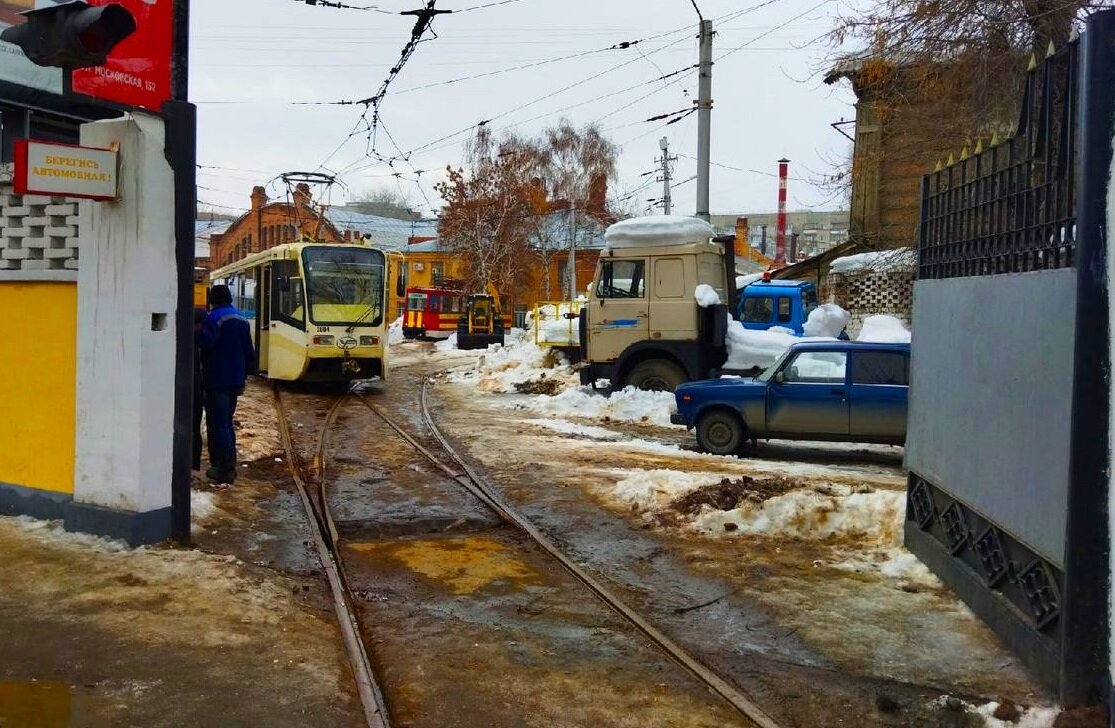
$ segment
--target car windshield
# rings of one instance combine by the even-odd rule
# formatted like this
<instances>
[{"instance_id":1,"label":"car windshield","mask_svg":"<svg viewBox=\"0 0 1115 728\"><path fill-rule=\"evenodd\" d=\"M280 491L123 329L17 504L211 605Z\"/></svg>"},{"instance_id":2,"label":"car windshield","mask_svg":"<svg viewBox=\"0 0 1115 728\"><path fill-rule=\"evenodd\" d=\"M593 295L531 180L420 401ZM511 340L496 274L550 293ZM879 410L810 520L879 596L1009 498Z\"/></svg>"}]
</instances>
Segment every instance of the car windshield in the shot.
<instances>
[{"instance_id":1,"label":"car windshield","mask_svg":"<svg viewBox=\"0 0 1115 728\"><path fill-rule=\"evenodd\" d=\"M347 325L380 326L383 320L383 306L385 291L385 257L381 251L353 246L349 247L307 248L302 252L308 286L311 322L318 325Z\"/></svg>"},{"instance_id":2,"label":"car windshield","mask_svg":"<svg viewBox=\"0 0 1115 728\"><path fill-rule=\"evenodd\" d=\"M772 364L755 378L760 381L768 382L772 379L774 375L790 355L792 350L787 350Z\"/></svg>"}]
</instances>

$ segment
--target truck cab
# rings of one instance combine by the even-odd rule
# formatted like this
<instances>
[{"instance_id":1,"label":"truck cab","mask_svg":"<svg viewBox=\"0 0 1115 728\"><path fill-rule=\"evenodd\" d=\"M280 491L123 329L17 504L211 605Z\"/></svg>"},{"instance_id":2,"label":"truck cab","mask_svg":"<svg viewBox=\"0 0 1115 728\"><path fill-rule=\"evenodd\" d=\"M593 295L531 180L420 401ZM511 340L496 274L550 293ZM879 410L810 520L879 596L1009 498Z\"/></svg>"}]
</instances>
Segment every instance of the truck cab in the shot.
<instances>
[{"instance_id":1,"label":"truck cab","mask_svg":"<svg viewBox=\"0 0 1115 728\"><path fill-rule=\"evenodd\" d=\"M804 326L810 314L818 305L816 286L812 282L789 280L764 280L749 284L740 291L735 317L745 328L753 330L765 330L777 327L789 329L797 336L804 336Z\"/></svg>"},{"instance_id":2,"label":"truck cab","mask_svg":"<svg viewBox=\"0 0 1115 728\"><path fill-rule=\"evenodd\" d=\"M608 379L612 390L632 386L642 389L672 391L683 382L706 377L726 360L725 338L728 306L698 307L693 294L699 284L713 287L724 302L733 298L734 279L726 274L735 264L726 264L725 255L730 255L731 245L713 242L714 228L694 218L660 217L622 221L608 230L608 245L601 256L588 298L581 315L582 383L595 385L599 380Z\"/></svg>"}]
</instances>

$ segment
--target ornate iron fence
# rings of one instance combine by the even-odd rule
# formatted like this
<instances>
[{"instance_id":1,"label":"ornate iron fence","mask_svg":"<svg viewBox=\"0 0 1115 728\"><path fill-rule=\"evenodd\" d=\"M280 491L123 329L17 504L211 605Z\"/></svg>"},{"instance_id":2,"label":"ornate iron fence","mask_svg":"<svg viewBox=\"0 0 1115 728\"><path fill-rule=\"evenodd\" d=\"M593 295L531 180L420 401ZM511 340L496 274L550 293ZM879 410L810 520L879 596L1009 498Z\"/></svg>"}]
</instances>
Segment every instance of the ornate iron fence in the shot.
<instances>
[{"instance_id":1,"label":"ornate iron fence","mask_svg":"<svg viewBox=\"0 0 1115 728\"><path fill-rule=\"evenodd\" d=\"M1040 63L1031 62L1017 129L1001 143L995 136L986 149L980 140L971 154L966 148L957 160L952 159L923 178L919 257L919 278L932 279L994 275L1074 266L1076 243L1075 177L1078 100L1078 42L1072 42Z\"/></svg>"}]
</instances>

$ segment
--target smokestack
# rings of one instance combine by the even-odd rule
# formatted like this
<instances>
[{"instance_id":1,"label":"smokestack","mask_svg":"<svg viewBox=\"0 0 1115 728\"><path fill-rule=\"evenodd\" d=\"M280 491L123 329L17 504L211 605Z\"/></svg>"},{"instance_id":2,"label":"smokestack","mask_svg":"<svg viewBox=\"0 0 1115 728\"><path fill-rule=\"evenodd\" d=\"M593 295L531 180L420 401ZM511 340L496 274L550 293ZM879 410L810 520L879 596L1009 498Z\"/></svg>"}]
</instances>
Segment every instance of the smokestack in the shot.
<instances>
[{"instance_id":1,"label":"smokestack","mask_svg":"<svg viewBox=\"0 0 1115 728\"><path fill-rule=\"evenodd\" d=\"M779 167L778 214L777 221L776 253L775 260L776 264L786 265L786 213L788 182L788 167L790 160L784 158L778 161Z\"/></svg>"}]
</instances>

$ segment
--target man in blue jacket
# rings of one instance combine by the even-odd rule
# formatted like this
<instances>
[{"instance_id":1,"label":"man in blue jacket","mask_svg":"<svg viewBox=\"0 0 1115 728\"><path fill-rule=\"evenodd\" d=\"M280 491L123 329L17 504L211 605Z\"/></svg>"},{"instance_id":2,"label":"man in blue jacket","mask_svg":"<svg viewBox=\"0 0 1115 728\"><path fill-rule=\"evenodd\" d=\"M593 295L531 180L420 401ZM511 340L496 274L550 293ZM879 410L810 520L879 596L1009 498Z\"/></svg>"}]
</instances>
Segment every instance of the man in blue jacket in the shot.
<instances>
[{"instance_id":1,"label":"man in blue jacket","mask_svg":"<svg viewBox=\"0 0 1115 728\"><path fill-rule=\"evenodd\" d=\"M235 432L233 420L238 398L243 392L247 375L255 370L256 356L251 337L250 322L233 306L230 289L224 285L212 286L209 295L209 313L197 334L198 345L202 353L203 380L209 453L211 466L206 474L210 480L219 483L233 483L236 477L237 457Z\"/></svg>"}]
</instances>

